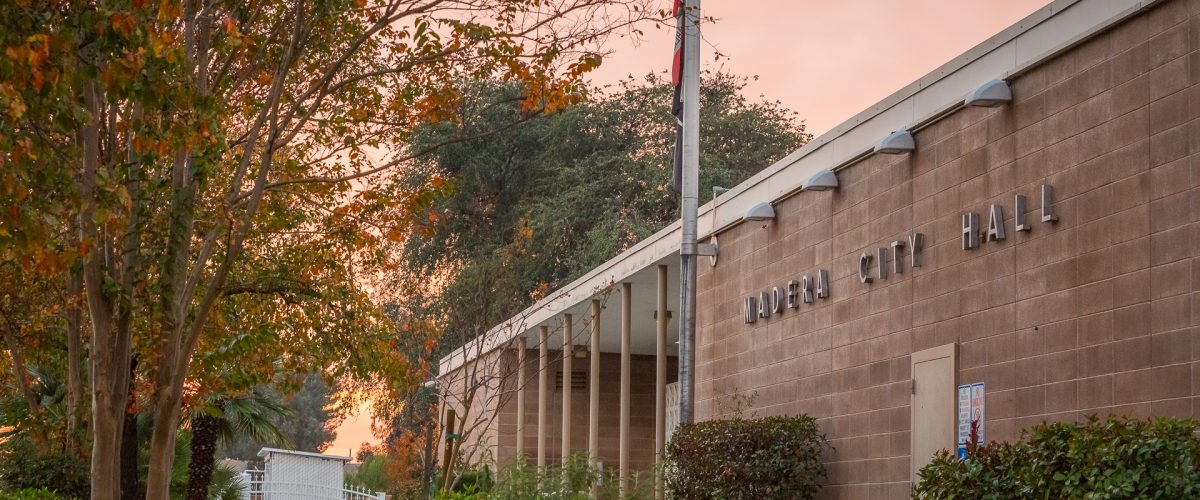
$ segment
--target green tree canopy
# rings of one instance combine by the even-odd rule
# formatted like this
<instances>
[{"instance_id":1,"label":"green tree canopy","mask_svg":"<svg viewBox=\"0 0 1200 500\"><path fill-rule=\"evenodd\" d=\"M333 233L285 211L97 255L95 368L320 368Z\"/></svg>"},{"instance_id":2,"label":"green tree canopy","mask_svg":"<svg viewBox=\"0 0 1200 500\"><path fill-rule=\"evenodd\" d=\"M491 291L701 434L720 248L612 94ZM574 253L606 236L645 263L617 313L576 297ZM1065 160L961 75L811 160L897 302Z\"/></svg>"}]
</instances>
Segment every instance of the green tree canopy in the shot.
<instances>
[{"instance_id":1,"label":"green tree canopy","mask_svg":"<svg viewBox=\"0 0 1200 500\"><path fill-rule=\"evenodd\" d=\"M405 172L403 182L410 191L433 178L443 189L433 190L423 206L425 213L402 249L408 289L423 291L409 296L406 310L437 322L450 336L443 339L443 349L457 345L508 318L544 294L578 277L677 219L679 200L670 187L675 118L670 112L671 86L665 77L652 74L596 91L591 100L568 107L554 115L485 138L444 147ZM701 202L711 199L712 186L732 187L799 147L811 137L795 114L776 101L750 100L743 95L748 79L718 72L706 72L701 87ZM456 119L418 130L413 139L416 144L436 144L450 137L468 135L514 121L519 115L518 90L504 84L482 83L475 86ZM499 96L507 96L511 105L495 105Z\"/></svg>"}]
</instances>

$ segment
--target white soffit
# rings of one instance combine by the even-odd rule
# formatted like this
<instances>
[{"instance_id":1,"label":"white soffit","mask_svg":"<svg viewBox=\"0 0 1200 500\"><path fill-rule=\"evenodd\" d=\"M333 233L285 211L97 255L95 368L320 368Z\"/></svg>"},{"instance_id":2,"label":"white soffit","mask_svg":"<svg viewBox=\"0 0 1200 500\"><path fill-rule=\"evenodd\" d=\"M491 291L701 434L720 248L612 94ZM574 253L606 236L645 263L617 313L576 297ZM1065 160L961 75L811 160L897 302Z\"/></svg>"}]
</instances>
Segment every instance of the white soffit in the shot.
<instances>
[{"instance_id":1,"label":"white soffit","mask_svg":"<svg viewBox=\"0 0 1200 500\"><path fill-rule=\"evenodd\" d=\"M713 234L740 222L747 209L760 202L774 202L798 192L804 181L817 171L837 167L861 156L891 131L917 128L960 106L966 95L987 81L1016 76L1133 15L1156 4L1158 0L1056 0L1032 14L842 123L722 195L715 211L713 201L699 208L698 233L702 243ZM599 290L678 253L681 222L677 221L571 283L555 291L503 325L498 325L485 334L481 346L474 342L441 359L440 373L445 374L461 365L464 360L505 345L518 335L531 331L563 311L591 298Z\"/></svg>"}]
</instances>

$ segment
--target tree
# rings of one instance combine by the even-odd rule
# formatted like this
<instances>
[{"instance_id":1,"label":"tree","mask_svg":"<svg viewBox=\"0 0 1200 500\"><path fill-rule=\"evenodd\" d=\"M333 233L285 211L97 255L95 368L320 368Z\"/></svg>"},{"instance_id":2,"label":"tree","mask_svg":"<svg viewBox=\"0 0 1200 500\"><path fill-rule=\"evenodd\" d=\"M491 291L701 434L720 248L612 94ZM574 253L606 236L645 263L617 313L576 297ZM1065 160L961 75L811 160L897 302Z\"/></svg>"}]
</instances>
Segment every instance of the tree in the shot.
<instances>
[{"instance_id":1,"label":"tree","mask_svg":"<svg viewBox=\"0 0 1200 500\"><path fill-rule=\"evenodd\" d=\"M272 417L281 418L293 417L288 408L263 391L254 390L247 394L231 396L217 395L208 398L204 407L195 411L191 417L192 437L186 499L191 500L208 500L215 467L215 457L218 441L232 442L236 439L249 439L262 442L286 443L286 438L272 422Z\"/></svg>"},{"instance_id":2,"label":"tree","mask_svg":"<svg viewBox=\"0 0 1200 500\"><path fill-rule=\"evenodd\" d=\"M444 340L443 353L512 316L545 293L572 280L674 221L679 201L670 188L674 117L670 114L671 86L662 76L652 74L641 80L629 79L583 103L569 106L551 117L480 140L452 144L424 158L399 181L412 189L433 177L452 187L437 192L421 207L425 214L405 242L399 288L423 291L406 298L403 308L419 318L438 318L440 328L457 336ZM711 197L711 186L733 186L791 152L809 139L802 122L777 102L748 100L743 94L747 80L727 74L706 72L701 89L702 158L702 201ZM459 119L422 128L412 138L418 144L432 144L511 121L520 112L517 106L495 106L490 103L519 95L519 90L502 84L480 83L459 111ZM496 298L485 310L465 309L461 305L478 302L481 294ZM422 288L426 276L444 277Z\"/></svg>"},{"instance_id":3,"label":"tree","mask_svg":"<svg viewBox=\"0 0 1200 500\"><path fill-rule=\"evenodd\" d=\"M268 415L268 420L278 429L281 436L291 449L313 452L323 452L336 437L336 429L340 421L332 410L335 388L325 384L317 374L305 377L298 391L285 396L271 386L261 386L255 389L280 401L289 415ZM223 456L245 460L258 460L257 452L264 447L276 445L280 443L254 438L224 442Z\"/></svg>"},{"instance_id":4,"label":"tree","mask_svg":"<svg viewBox=\"0 0 1200 500\"><path fill-rule=\"evenodd\" d=\"M361 290L349 290L341 301L328 301L317 277L356 277L362 258L373 258L382 241L406 233L409 209L421 193L374 192L374 182L442 144L414 148L406 141L414 126L446 117L461 95L460 81L491 76L522 83L520 121L578 99L580 77L600 63L599 49L607 36L653 14L643 0L391 0L226 2L83 0L36 2L18 0L0 5L0 40L7 56L0 61L0 157L5 163L2 203L8 212L0 233L2 258L28 268L63 267L77 259L89 330L93 499L119 497L119 453L131 384L143 377L147 410L154 414L146 497L156 500L167 498L180 417L186 404L199 398L186 389L202 362L261 338L241 335L225 321L263 319L317 345L327 318L353 331L380 331ZM366 384L405 383L405 364L374 349L355 350L336 372ZM312 268L287 251L289 243L318 239L329 253L342 253L334 268ZM300 364L312 359L269 356L247 376L264 376L274 360ZM291 307L313 314L297 325L281 312ZM386 347L386 341L369 333L363 345ZM130 373L135 351L145 372ZM291 304L305 294L326 300Z\"/></svg>"}]
</instances>

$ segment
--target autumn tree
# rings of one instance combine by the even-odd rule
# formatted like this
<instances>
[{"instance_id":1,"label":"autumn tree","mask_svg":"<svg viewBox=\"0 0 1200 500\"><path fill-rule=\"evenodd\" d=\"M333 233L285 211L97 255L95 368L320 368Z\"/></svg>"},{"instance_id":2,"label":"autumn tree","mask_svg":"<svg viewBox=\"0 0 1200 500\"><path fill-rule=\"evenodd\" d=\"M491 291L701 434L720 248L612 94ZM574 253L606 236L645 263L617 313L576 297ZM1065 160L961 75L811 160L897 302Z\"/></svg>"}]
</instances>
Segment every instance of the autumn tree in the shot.
<instances>
[{"instance_id":1,"label":"autumn tree","mask_svg":"<svg viewBox=\"0 0 1200 500\"><path fill-rule=\"evenodd\" d=\"M0 232L3 260L28 268L65 267L77 260L89 331L92 498L118 498L119 453L135 352L144 370L147 409L153 417L146 498L167 499L178 426L184 406L201 398L188 383L213 364L263 338L238 331L258 325L282 326L298 340L286 353L248 364L247 383L278 368L297 368L314 360L313 345L346 347L346 342L323 343L325 332L381 332L383 318L371 313L364 289L341 290L332 301L324 284L358 280L362 261L377 258L380 242L403 236L423 193L376 189L392 170L446 144L496 133L489 129L414 147L407 139L416 125L448 118L463 94L460 82L497 77L520 84L520 121L579 99L581 76L598 65L604 39L653 14L638 0L278 0L258 1L18 0L0 5L4 56L0 69L0 161L5 163L1 203L7 211ZM333 374L368 383L404 383L405 361L389 355L385 338L368 333L348 354ZM337 266L288 249L302 242L325 246L325 255L338 254Z\"/></svg>"}]
</instances>

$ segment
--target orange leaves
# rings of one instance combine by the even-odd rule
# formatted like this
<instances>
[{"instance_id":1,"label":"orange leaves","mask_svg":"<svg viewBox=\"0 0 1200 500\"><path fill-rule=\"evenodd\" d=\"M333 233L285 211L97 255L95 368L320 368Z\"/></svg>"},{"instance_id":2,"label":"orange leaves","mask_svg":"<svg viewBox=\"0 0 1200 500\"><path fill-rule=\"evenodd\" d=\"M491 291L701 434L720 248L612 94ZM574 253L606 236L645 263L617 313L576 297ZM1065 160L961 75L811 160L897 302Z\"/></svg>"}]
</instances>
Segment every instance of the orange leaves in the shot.
<instances>
[{"instance_id":1,"label":"orange leaves","mask_svg":"<svg viewBox=\"0 0 1200 500\"><path fill-rule=\"evenodd\" d=\"M151 35L150 39L151 49L155 57L160 58L166 58L173 62L175 55L176 44L178 37L178 33L172 30L166 30Z\"/></svg>"},{"instance_id":2,"label":"orange leaves","mask_svg":"<svg viewBox=\"0 0 1200 500\"><path fill-rule=\"evenodd\" d=\"M10 84L0 84L0 103L7 106L6 113L12 121L18 120L23 116L27 110L25 103L19 92L17 92ZM0 166L2 166L3 159L0 156Z\"/></svg>"},{"instance_id":3,"label":"orange leaves","mask_svg":"<svg viewBox=\"0 0 1200 500\"><path fill-rule=\"evenodd\" d=\"M57 78L57 72L48 66L48 62L50 55L49 37L45 34L36 34L27 37L23 45L11 46L5 49L6 57L18 63L24 63L30 68L29 83L35 91L40 92L48 77Z\"/></svg>"},{"instance_id":4,"label":"orange leaves","mask_svg":"<svg viewBox=\"0 0 1200 500\"><path fill-rule=\"evenodd\" d=\"M158 9L157 18L160 22L169 22L179 17L182 13L182 3L180 2L169 0L160 0Z\"/></svg>"},{"instance_id":5,"label":"orange leaves","mask_svg":"<svg viewBox=\"0 0 1200 500\"><path fill-rule=\"evenodd\" d=\"M115 12L110 18L110 23L112 30L124 37L128 37L135 32L137 25L135 19L131 14L124 12Z\"/></svg>"},{"instance_id":6,"label":"orange leaves","mask_svg":"<svg viewBox=\"0 0 1200 500\"><path fill-rule=\"evenodd\" d=\"M234 34L238 33L237 20L231 15L227 15L222 18L222 24L224 29L227 34Z\"/></svg>"}]
</instances>

